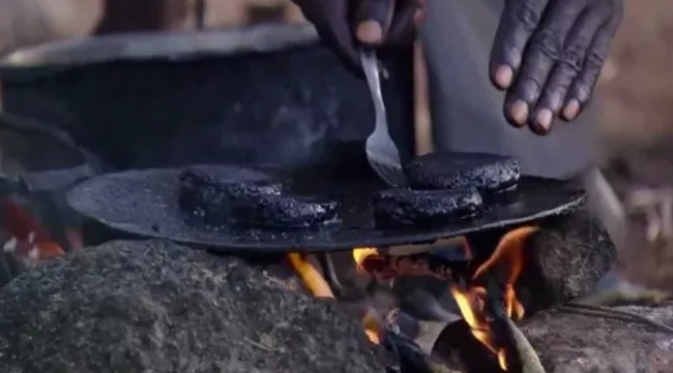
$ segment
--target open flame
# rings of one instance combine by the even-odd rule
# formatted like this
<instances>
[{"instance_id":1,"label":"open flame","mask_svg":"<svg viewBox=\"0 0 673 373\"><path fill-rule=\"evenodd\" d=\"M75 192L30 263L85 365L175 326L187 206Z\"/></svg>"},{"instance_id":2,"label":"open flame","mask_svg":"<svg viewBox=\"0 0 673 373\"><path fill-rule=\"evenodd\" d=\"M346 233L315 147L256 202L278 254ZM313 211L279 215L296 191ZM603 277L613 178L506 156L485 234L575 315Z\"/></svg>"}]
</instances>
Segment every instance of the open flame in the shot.
<instances>
[{"instance_id":1,"label":"open flame","mask_svg":"<svg viewBox=\"0 0 673 373\"><path fill-rule=\"evenodd\" d=\"M465 321L469 325L472 335L492 352L497 355L499 364L503 370L507 370L506 353L505 349L496 345L493 334L483 311L485 302L486 290L482 287L474 287L466 291L461 290L456 286L451 286L451 292L456 301Z\"/></svg>"},{"instance_id":2,"label":"open flame","mask_svg":"<svg viewBox=\"0 0 673 373\"><path fill-rule=\"evenodd\" d=\"M302 282L313 296L325 298L334 298L334 295L329 285L315 263L312 262L310 255L298 253L288 254L288 260ZM361 321L365 333L370 341L375 344L380 344L380 334L382 329L380 320L377 313L372 309L367 309Z\"/></svg>"},{"instance_id":3,"label":"open flame","mask_svg":"<svg viewBox=\"0 0 673 373\"><path fill-rule=\"evenodd\" d=\"M530 235L537 231L537 227L525 226L508 232L501 238L494 252L488 260L478 267L473 276L473 282L477 282L485 273L496 266L500 266L506 274L504 282L504 306L508 317L519 321L524 315L524 307L517 298L514 286L524 267L524 251L526 241ZM497 356L499 364L503 370L507 370L506 352L503 346L497 346L489 321L486 317L484 309L486 297L486 289L480 286L473 286L464 290L453 284L450 289L464 319L469 326L474 337L478 340Z\"/></svg>"},{"instance_id":4,"label":"open flame","mask_svg":"<svg viewBox=\"0 0 673 373\"><path fill-rule=\"evenodd\" d=\"M368 338L372 343L376 344L380 344L381 340L382 324L383 324L378 314L375 310L370 307L367 310L361 321L362 326Z\"/></svg>"},{"instance_id":5,"label":"open flame","mask_svg":"<svg viewBox=\"0 0 673 373\"><path fill-rule=\"evenodd\" d=\"M471 284L466 289L452 284L450 290L459 307L461 313L475 338L483 344L498 357L499 364L503 370L507 370L506 352L504 348L497 345L488 319L485 312L486 290L483 286L478 285L483 276L496 266L504 276L502 280L504 304L507 315L514 320L519 320L524 317L525 309L516 296L515 285L524 268L524 254L526 239L538 229L532 226L524 226L510 231L503 235L490 258L476 269L471 279ZM448 269L444 271L430 267L426 260L411 260L407 257L391 258L384 255L376 248L355 248L352 254L359 271L378 277L388 278L403 275L432 276L445 279L450 281L454 278ZM472 258L472 251L467 240L463 240L463 247L467 258Z\"/></svg>"},{"instance_id":6,"label":"open flame","mask_svg":"<svg viewBox=\"0 0 673 373\"><path fill-rule=\"evenodd\" d=\"M516 296L515 285L524 268L524 254L526 239L538 229L532 226L524 226L510 231L503 235L490 258L474 271L469 286L465 287L451 285L449 289L456 301L463 317L475 338L496 355L502 369L507 370L506 352L503 346L498 346L485 311L486 289L479 284L484 274L497 267L503 276L504 305L507 315L514 320L520 320L526 311ZM439 266L422 257L396 256L385 255L379 249L371 247L353 248L352 255L358 271L375 277L380 280L386 280L400 276L432 276L450 281L456 279L449 268ZM330 287L315 263L312 263L310 255L294 253L288 255L288 260L308 290L316 297L334 297ZM383 322L375 310L368 308L361 321L366 334L374 344L380 343ZM460 238L467 259L472 259L472 251L466 239Z\"/></svg>"},{"instance_id":7,"label":"open flame","mask_svg":"<svg viewBox=\"0 0 673 373\"><path fill-rule=\"evenodd\" d=\"M367 270L363 266L364 261L371 256L379 256L379 250L375 248L356 248L352 250L352 255L358 270L361 273L367 273Z\"/></svg>"},{"instance_id":8,"label":"open flame","mask_svg":"<svg viewBox=\"0 0 673 373\"><path fill-rule=\"evenodd\" d=\"M27 264L33 264L44 260L48 260L63 255L64 251L57 241L53 239L49 231L36 220L27 210L8 198L3 201L3 209L5 224L4 228L9 236L2 248L3 252L12 254L18 259ZM77 244L81 244L81 238L76 231L72 230L68 232L68 239L75 239L76 235L80 240Z\"/></svg>"},{"instance_id":9,"label":"open flame","mask_svg":"<svg viewBox=\"0 0 673 373\"><path fill-rule=\"evenodd\" d=\"M299 253L290 253L288 256L288 260L295 271L300 278L302 282L313 296L321 298L334 298L334 295L329 285L315 264L311 262L310 255Z\"/></svg>"}]
</instances>

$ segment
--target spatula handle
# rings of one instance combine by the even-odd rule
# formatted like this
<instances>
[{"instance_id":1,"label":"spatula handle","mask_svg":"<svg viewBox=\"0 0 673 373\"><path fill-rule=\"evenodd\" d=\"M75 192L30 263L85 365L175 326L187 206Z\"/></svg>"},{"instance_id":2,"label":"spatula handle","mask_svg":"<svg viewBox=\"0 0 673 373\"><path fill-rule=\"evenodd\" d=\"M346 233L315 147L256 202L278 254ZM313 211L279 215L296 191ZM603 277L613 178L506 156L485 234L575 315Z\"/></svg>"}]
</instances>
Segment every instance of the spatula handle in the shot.
<instances>
[{"instance_id":1,"label":"spatula handle","mask_svg":"<svg viewBox=\"0 0 673 373\"><path fill-rule=\"evenodd\" d=\"M360 53L361 62L371 94L375 109L376 122L375 132L382 132L388 134L386 111L381 91L379 68L378 67L378 61L375 52L370 50L362 50Z\"/></svg>"}]
</instances>

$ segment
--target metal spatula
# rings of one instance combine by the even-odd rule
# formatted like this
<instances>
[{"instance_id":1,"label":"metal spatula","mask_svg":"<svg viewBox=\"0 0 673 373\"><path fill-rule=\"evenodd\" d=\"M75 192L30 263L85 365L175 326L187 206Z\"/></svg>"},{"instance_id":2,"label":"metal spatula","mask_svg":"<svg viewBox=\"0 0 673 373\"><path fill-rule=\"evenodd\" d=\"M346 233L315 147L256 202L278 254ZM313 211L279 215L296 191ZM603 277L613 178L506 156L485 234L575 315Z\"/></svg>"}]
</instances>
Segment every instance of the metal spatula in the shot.
<instances>
[{"instance_id":1,"label":"metal spatula","mask_svg":"<svg viewBox=\"0 0 673 373\"><path fill-rule=\"evenodd\" d=\"M402 169L399 151L389 134L386 111L381 91L378 62L374 51L361 51L361 62L371 94L375 109L375 128L371 135L366 139L366 152L369 164L376 173L388 184L392 186L401 187L406 186L406 177Z\"/></svg>"}]
</instances>

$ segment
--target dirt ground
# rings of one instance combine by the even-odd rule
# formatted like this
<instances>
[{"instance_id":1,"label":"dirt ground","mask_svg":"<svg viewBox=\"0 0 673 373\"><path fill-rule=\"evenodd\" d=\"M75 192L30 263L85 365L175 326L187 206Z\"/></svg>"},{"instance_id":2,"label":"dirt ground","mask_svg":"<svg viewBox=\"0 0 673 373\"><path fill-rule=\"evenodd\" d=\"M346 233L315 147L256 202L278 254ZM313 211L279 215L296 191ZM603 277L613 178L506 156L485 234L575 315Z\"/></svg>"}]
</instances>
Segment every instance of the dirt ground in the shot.
<instances>
[{"instance_id":1,"label":"dirt ground","mask_svg":"<svg viewBox=\"0 0 673 373\"><path fill-rule=\"evenodd\" d=\"M640 140L647 140L662 133L673 134L673 80L669 79L669 69L673 64L673 2L665 0L626 0L626 14L621 28L613 44L610 57L603 72L599 88L602 111L601 124L605 135L609 138L615 136Z\"/></svg>"}]
</instances>

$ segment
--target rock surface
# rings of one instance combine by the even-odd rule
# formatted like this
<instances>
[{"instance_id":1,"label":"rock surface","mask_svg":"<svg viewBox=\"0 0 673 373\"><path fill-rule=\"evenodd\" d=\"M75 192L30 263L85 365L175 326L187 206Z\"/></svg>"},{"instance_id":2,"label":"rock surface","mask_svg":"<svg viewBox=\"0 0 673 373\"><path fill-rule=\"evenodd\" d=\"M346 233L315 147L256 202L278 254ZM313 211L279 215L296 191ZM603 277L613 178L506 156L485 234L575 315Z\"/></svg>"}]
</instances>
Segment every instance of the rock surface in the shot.
<instances>
[{"instance_id":1,"label":"rock surface","mask_svg":"<svg viewBox=\"0 0 673 373\"><path fill-rule=\"evenodd\" d=\"M573 314L556 311L551 311L536 315L524 323L520 327L538 353L547 372L553 373L673 373L673 334L664 332L655 328L637 323L621 321L593 316ZM630 307L618 308L673 326L673 304L665 307Z\"/></svg>"},{"instance_id":2,"label":"rock surface","mask_svg":"<svg viewBox=\"0 0 673 373\"><path fill-rule=\"evenodd\" d=\"M116 241L85 250L26 273L0 291L0 372L15 373L145 372L226 373L338 372L359 373L383 372L383 356L368 342L357 320L333 302L316 300L301 292L288 290L282 283L235 259L219 257L160 241Z\"/></svg>"},{"instance_id":3,"label":"rock surface","mask_svg":"<svg viewBox=\"0 0 673 373\"><path fill-rule=\"evenodd\" d=\"M529 311L548 308L588 294L593 290L598 282L610 269L616 258L617 252L606 231L583 211L579 211L572 214L548 219L540 224L541 229L528 240L526 254L526 263L521 277L517 283L527 309Z\"/></svg>"}]
</instances>

